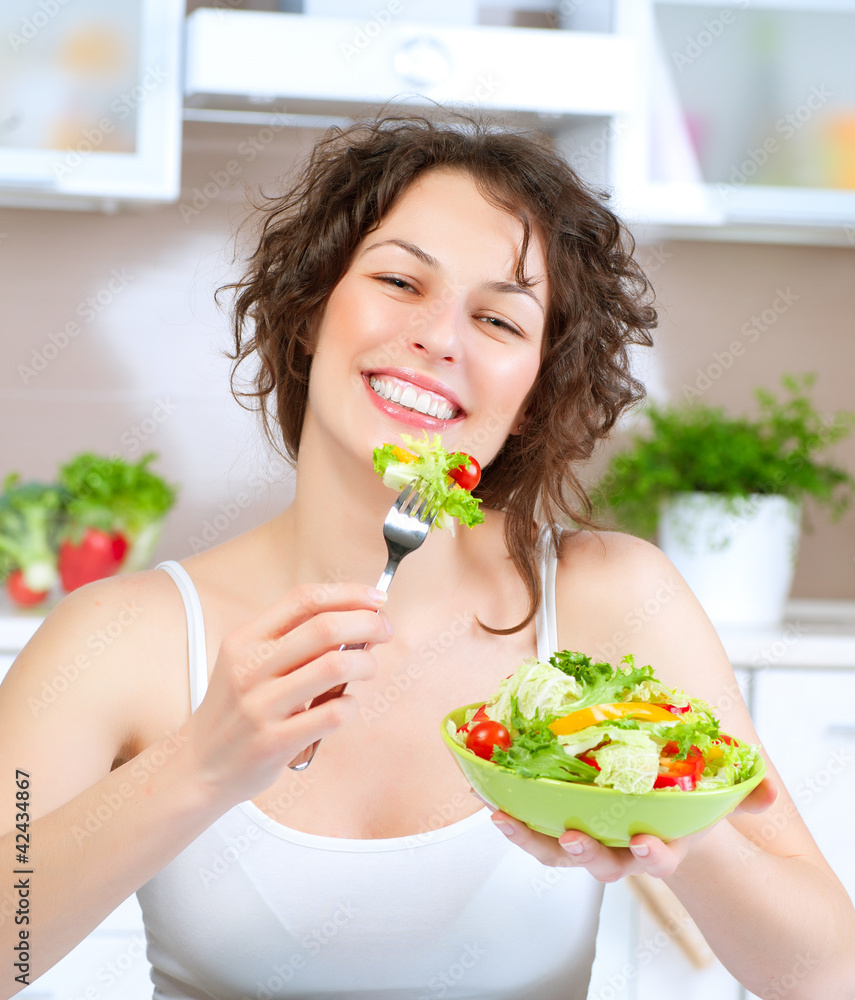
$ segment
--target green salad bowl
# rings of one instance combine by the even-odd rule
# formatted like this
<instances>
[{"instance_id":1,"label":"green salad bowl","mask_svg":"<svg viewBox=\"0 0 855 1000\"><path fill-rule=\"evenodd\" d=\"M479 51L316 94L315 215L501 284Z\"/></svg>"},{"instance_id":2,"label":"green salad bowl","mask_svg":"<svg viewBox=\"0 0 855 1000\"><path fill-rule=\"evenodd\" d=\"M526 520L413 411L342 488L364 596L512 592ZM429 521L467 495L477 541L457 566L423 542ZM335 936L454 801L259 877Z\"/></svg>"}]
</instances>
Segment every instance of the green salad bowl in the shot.
<instances>
[{"instance_id":1,"label":"green salad bowl","mask_svg":"<svg viewBox=\"0 0 855 1000\"><path fill-rule=\"evenodd\" d=\"M448 731L449 721L456 728L462 724L466 711L484 703L480 702L453 710L442 720L441 735L475 792L492 806L521 821L536 831L555 837L570 829L582 831L607 846L627 847L631 836L641 833L652 834L667 842L696 832L716 822L731 812L759 784L767 771L762 757L750 777L736 785L709 791L656 790L637 795L626 794L613 789L552 779L524 777L507 768L483 759L456 743Z\"/></svg>"}]
</instances>

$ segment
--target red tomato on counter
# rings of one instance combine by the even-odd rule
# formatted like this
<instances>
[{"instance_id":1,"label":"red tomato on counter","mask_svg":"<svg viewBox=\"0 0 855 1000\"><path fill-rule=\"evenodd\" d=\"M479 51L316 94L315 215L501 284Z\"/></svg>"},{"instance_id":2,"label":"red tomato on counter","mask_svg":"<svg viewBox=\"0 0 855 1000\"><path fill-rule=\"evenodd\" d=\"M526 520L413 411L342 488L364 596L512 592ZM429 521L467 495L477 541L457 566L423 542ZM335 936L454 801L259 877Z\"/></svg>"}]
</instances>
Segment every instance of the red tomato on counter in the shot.
<instances>
[{"instance_id":1,"label":"red tomato on counter","mask_svg":"<svg viewBox=\"0 0 855 1000\"><path fill-rule=\"evenodd\" d=\"M126 554L128 546L127 540L118 531L110 534L95 528L88 527L79 545L66 540L60 544L58 565L62 586L68 593L86 584L112 575L117 572Z\"/></svg>"},{"instance_id":2,"label":"red tomato on counter","mask_svg":"<svg viewBox=\"0 0 855 1000\"><path fill-rule=\"evenodd\" d=\"M14 569L6 581L7 591L12 602L19 606L25 607L39 605L48 595L49 591L43 591L39 592L31 590L24 581L22 569Z\"/></svg>"}]
</instances>

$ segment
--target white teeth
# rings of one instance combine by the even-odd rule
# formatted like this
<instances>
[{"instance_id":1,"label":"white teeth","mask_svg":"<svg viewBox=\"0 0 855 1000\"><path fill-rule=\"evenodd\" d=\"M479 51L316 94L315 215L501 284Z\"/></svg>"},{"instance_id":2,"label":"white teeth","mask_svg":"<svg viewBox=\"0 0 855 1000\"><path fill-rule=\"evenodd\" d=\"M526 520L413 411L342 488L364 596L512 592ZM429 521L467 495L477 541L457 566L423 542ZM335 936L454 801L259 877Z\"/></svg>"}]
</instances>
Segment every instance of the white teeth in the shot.
<instances>
[{"instance_id":1,"label":"white teeth","mask_svg":"<svg viewBox=\"0 0 855 1000\"><path fill-rule=\"evenodd\" d=\"M400 400L401 405L406 407L413 408L416 402L418 395L414 387L410 386L407 386L401 395Z\"/></svg>"},{"instance_id":2,"label":"white teeth","mask_svg":"<svg viewBox=\"0 0 855 1000\"><path fill-rule=\"evenodd\" d=\"M370 376L369 385L379 395L406 408L445 420L450 419L455 415L456 411L448 402L441 397L424 390L420 392L412 385L401 386L400 383L388 382L376 376Z\"/></svg>"},{"instance_id":3,"label":"white teeth","mask_svg":"<svg viewBox=\"0 0 855 1000\"><path fill-rule=\"evenodd\" d=\"M426 392L422 392L414 404L414 408L423 413L428 415L432 399L431 395Z\"/></svg>"}]
</instances>

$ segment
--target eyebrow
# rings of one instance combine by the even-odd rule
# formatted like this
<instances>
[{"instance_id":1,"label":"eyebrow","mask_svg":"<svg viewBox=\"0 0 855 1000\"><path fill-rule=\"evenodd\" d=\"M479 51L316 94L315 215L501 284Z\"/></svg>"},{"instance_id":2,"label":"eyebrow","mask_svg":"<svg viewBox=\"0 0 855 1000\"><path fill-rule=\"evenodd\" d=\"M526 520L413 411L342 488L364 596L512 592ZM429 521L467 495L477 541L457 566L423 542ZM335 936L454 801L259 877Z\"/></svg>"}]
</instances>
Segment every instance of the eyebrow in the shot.
<instances>
[{"instance_id":1,"label":"eyebrow","mask_svg":"<svg viewBox=\"0 0 855 1000\"><path fill-rule=\"evenodd\" d=\"M394 245L409 253L432 270L441 270L441 264L436 258L412 243L398 238L391 238L371 245L364 250L360 256L374 249L389 245ZM544 308L540 300L531 288L513 282L503 281L491 281L486 283L485 287L491 290L506 293L520 293L528 296L543 310Z\"/></svg>"}]
</instances>

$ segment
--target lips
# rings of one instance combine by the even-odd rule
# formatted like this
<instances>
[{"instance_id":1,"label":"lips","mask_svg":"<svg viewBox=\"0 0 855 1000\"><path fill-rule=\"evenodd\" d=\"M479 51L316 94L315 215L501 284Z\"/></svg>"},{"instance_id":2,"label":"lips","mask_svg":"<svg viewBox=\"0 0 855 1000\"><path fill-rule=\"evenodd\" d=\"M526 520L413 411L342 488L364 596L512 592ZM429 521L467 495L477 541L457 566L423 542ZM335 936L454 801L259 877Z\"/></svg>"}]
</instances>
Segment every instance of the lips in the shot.
<instances>
[{"instance_id":1,"label":"lips","mask_svg":"<svg viewBox=\"0 0 855 1000\"><path fill-rule=\"evenodd\" d=\"M447 391L437 391L441 386L423 376L402 377L402 374L385 372L366 373L366 379L371 389L379 398L395 404L403 409L442 421L452 420L461 414L462 409Z\"/></svg>"}]
</instances>

